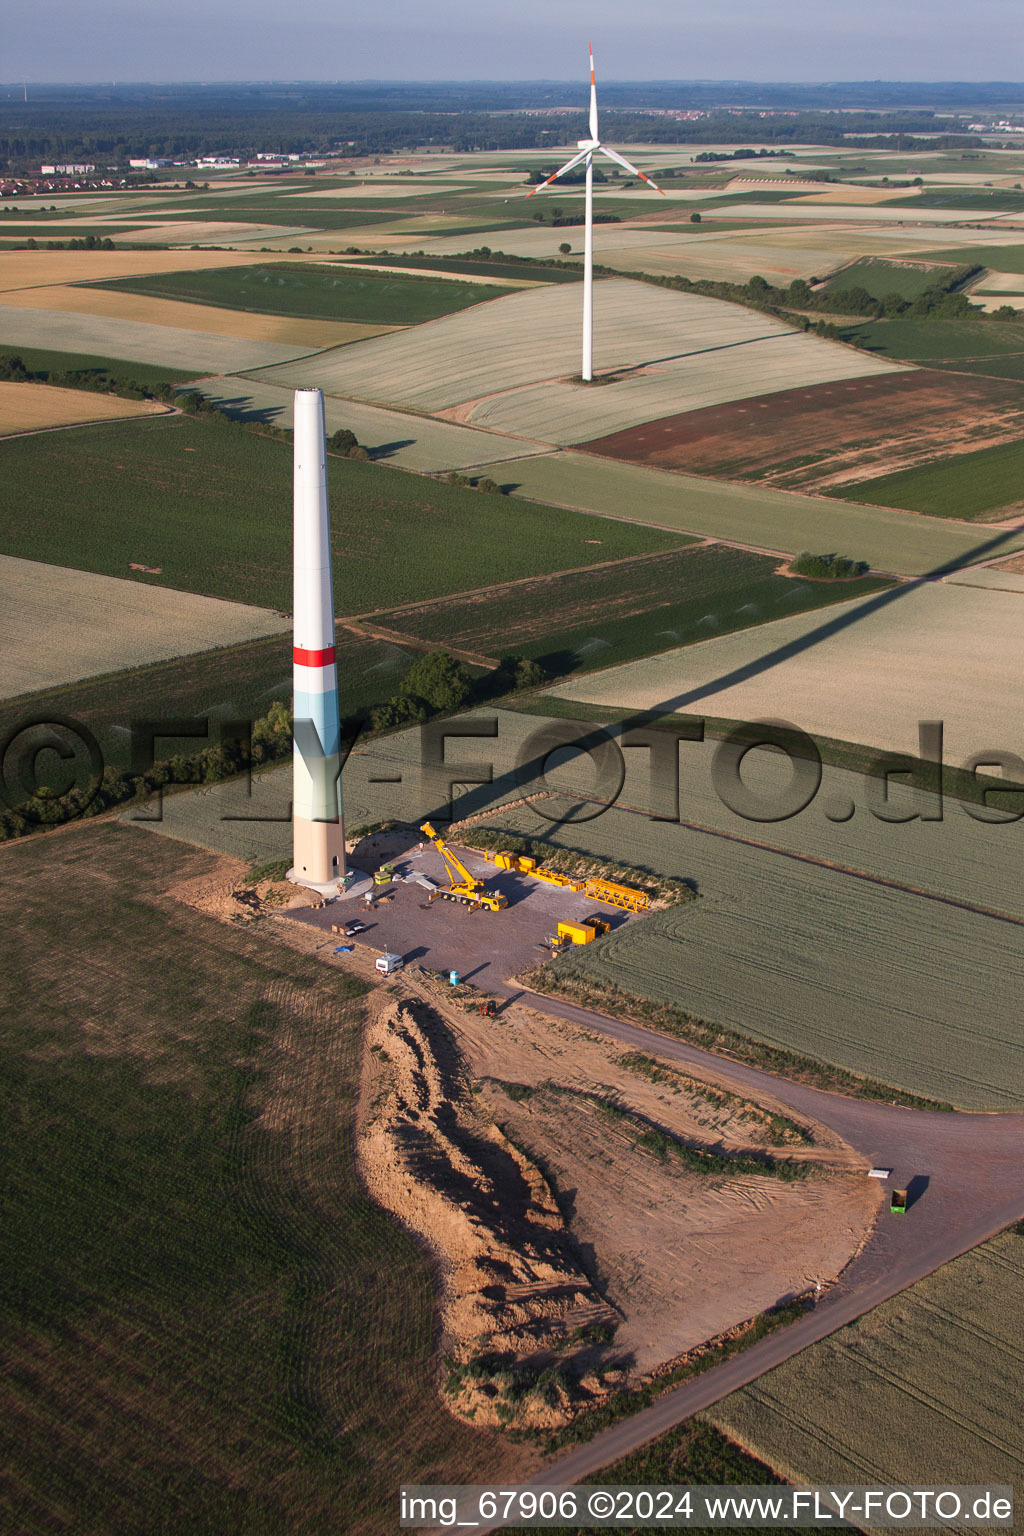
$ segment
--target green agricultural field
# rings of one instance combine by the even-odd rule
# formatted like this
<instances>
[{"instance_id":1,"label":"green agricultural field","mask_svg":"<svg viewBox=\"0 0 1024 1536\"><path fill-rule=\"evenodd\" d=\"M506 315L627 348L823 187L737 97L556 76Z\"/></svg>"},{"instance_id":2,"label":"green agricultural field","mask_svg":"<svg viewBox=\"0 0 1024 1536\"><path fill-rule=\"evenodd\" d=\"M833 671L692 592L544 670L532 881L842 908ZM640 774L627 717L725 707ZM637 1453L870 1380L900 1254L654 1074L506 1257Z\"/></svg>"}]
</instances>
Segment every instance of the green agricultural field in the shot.
<instances>
[{"instance_id":1,"label":"green agricultural field","mask_svg":"<svg viewBox=\"0 0 1024 1536\"><path fill-rule=\"evenodd\" d=\"M719 836L617 808L580 822L558 825L547 816L569 815L571 789L543 815L528 808L502 813L500 825L660 875L686 879L696 885L700 900L660 911L558 961L557 975L667 1005L711 1027L696 1034L702 1045L720 1027L756 1042L927 1098L975 1110L1024 1108L1024 1035L1015 998L1005 979L1020 966L1020 929L1011 923L837 872L832 864L870 871L920 889L958 892L956 862L942 852L940 836L950 833L980 901L995 888L985 880L984 859L993 839L957 811L951 827L895 844L893 826L879 823L867 850L830 827L823 814L839 781L812 808L780 829L726 816L709 801L710 749L683 744L680 761L698 764L681 786L680 815ZM626 753L644 760L622 798L630 806L650 804L645 754ZM1011 839L994 854L1013 911L1013 858L1020 839ZM857 825L870 819L867 788L853 780ZM594 793L594 770L587 764L572 773L583 795ZM790 850L811 852L813 861L788 857Z\"/></svg>"},{"instance_id":2,"label":"green agricultural field","mask_svg":"<svg viewBox=\"0 0 1024 1536\"><path fill-rule=\"evenodd\" d=\"M905 300L913 300L928 289L937 286L944 286L956 276L956 268L920 263L886 261L878 258L864 257L843 268L830 279L826 286L826 292L835 292L860 287L877 300L882 300L894 292Z\"/></svg>"},{"instance_id":3,"label":"green agricultural field","mask_svg":"<svg viewBox=\"0 0 1024 1536\"><path fill-rule=\"evenodd\" d=\"M728 1435L735 1437L788 1481L800 1485L857 1483L869 1471L873 1486L897 1485L1018 1484L1024 1459L1024 1411L1019 1320L1024 1303L1024 1237L1011 1230L958 1259L708 1410L707 1417Z\"/></svg>"},{"instance_id":4,"label":"green agricultural field","mask_svg":"<svg viewBox=\"0 0 1024 1536\"><path fill-rule=\"evenodd\" d=\"M185 222L242 223L278 225L285 229L306 227L327 231L389 223L395 218L396 214L360 205L348 208L340 204L308 207L283 201L248 203L230 197L182 207L164 203L145 214L152 224Z\"/></svg>"},{"instance_id":5,"label":"green agricultural field","mask_svg":"<svg viewBox=\"0 0 1024 1536\"><path fill-rule=\"evenodd\" d=\"M969 318L954 320L931 319L879 320L845 328L841 333L844 340L856 342L877 356L922 364L927 366L1013 379L1024 379L1024 322Z\"/></svg>"},{"instance_id":6,"label":"green agricultural field","mask_svg":"<svg viewBox=\"0 0 1024 1536\"><path fill-rule=\"evenodd\" d=\"M379 623L401 633L494 656L509 651L536 659L552 677L637 658L788 614L884 588L883 580L844 583L838 588L820 583L797 583L777 573L777 560L728 547L704 545L580 572L543 578L488 592L484 598L440 602L378 616Z\"/></svg>"},{"instance_id":7,"label":"green agricultural field","mask_svg":"<svg viewBox=\"0 0 1024 1536\"><path fill-rule=\"evenodd\" d=\"M224 420L173 416L5 440L0 447L0 540L6 554L127 577L129 561L161 567L158 584L288 611L291 607L291 449ZM603 520L439 483L385 465L330 458L336 613L348 614L675 546L677 535Z\"/></svg>"},{"instance_id":8,"label":"green agricultural field","mask_svg":"<svg viewBox=\"0 0 1024 1536\"><path fill-rule=\"evenodd\" d=\"M933 516L963 519L982 519L1003 509L1019 506L1024 494L1024 442L1013 442L952 457L941 462L907 470L842 488L842 499L914 511Z\"/></svg>"},{"instance_id":9,"label":"green agricultural field","mask_svg":"<svg viewBox=\"0 0 1024 1536\"><path fill-rule=\"evenodd\" d=\"M4 1023L0 1035L0 1128L5 1183L0 1412L6 1529L42 1532L65 1527L88 1536L113 1532L240 1531L265 1536L306 1529L369 1535L387 1527L395 1489L403 1478L451 1480L516 1469L501 1441L438 1412L434 1389L435 1291L427 1263L400 1225L366 1198L352 1163L352 1123L358 1074L363 984L267 938L201 915L163 893L215 870L212 857L123 827L101 824L61 835L60 859L46 861L33 843L4 850L0 939Z\"/></svg>"},{"instance_id":10,"label":"green agricultural field","mask_svg":"<svg viewBox=\"0 0 1024 1536\"><path fill-rule=\"evenodd\" d=\"M995 271L1024 274L1024 244L1015 245L974 246L935 250L928 253L928 258L937 262L949 262L955 265L980 265Z\"/></svg>"},{"instance_id":11,"label":"green agricultural field","mask_svg":"<svg viewBox=\"0 0 1024 1536\"><path fill-rule=\"evenodd\" d=\"M581 507L611 517L636 517L650 524L796 554L804 549L847 550L869 561L873 569L919 575L940 567L978 560L979 535L975 530L909 516L899 511L754 485L725 482L570 451L487 464L481 471L522 496L557 505ZM1013 536L1000 548L1009 554L1020 548L1024 540Z\"/></svg>"},{"instance_id":12,"label":"green agricultural field","mask_svg":"<svg viewBox=\"0 0 1024 1536\"><path fill-rule=\"evenodd\" d=\"M178 383L186 381L194 376L185 370L126 360L72 352L64 352L38 348L6 346L0 349L0 368L8 358L19 356L27 369L34 373L67 373L80 376L96 384L108 379L131 380L147 386L164 383Z\"/></svg>"},{"instance_id":13,"label":"green agricultural field","mask_svg":"<svg viewBox=\"0 0 1024 1536\"><path fill-rule=\"evenodd\" d=\"M88 286L261 313L328 320L403 325L435 319L510 291L495 287L415 276L405 278L347 268L277 263L258 266L181 272L92 284Z\"/></svg>"},{"instance_id":14,"label":"green agricultural field","mask_svg":"<svg viewBox=\"0 0 1024 1536\"><path fill-rule=\"evenodd\" d=\"M927 208L987 212L1018 212L1024 209L1024 192L1001 188L995 189L980 186L972 187L927 188L915 195L891 200L887 207Z\"/></svg>"}]
</instances>

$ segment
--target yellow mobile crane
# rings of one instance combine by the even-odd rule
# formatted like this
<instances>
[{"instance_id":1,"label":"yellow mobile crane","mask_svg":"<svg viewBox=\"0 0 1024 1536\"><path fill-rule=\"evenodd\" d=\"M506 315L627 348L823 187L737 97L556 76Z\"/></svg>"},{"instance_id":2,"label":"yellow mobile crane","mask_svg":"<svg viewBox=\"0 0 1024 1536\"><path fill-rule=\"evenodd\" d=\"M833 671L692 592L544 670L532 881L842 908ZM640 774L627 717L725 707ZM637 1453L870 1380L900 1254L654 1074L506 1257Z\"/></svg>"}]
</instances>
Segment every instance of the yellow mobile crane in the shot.
<instances>
[{"instance_id":1,"label":"yellow mobile crane","mask_svg":"<svg viewBox=\"0 0 1024 1536\"><path fill-rule=\"evenodd\" d=\"M441 856L450 880L450 890L434 892L427 900L432 901L439 898L454 900L470 907L495 912L508 906L507 898L502 892L489 892L483 881L472 875L428 821L421 826L420 831L431 840Z\"/></svg>"}]
</instances>

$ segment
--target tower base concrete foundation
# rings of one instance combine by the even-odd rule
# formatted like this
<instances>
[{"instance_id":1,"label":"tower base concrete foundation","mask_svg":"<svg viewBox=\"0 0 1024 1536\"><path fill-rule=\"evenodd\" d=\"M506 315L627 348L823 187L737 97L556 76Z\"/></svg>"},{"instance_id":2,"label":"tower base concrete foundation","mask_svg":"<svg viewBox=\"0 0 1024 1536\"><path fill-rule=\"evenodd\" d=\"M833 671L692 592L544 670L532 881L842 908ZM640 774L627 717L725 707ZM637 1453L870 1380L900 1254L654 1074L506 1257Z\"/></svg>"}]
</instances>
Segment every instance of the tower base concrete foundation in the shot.
<instances>
[{"instance_id":1,"label":"tower base concrete foundation","mask_svg":"<svg viewBox=\"0 0 1024 1536\"><path fill-rule=\"evenodd\" d=\"M373 878L359 871L349 870L352 877L345 885L336 880L320 883L313 881L291 869L287 870L285 878L297 885L315 892L324 897L347 901L357 897L365 897L366 893L373 889Z\"/></svg>"}]
</instances>

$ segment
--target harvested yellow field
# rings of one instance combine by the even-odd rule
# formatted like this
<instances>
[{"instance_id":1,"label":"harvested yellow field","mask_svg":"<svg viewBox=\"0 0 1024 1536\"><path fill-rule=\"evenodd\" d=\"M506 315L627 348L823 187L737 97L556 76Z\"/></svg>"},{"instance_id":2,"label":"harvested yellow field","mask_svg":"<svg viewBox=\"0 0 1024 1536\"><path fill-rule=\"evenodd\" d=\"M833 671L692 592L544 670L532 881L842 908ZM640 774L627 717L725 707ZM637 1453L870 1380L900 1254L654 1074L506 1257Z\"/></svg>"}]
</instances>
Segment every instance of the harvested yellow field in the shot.
<instances>
[{"instance_id":1,"label":"harvested yellow field","mask_svg":"<svg viewBox=\"0 0 1024 1536\"><path fill-rule=\"evenodd\" d=\"M260 259L259 254L215 251L88 251L78 250L48 251L13 250L0 252L0 291L4 292L36 286L102 280L188 269L204 269L244 265Z\"/></svg>"},{"instance_id":2,"label":"harvested yellow field","mask_svg":"<svg viewBox=\"0 0 1024 1536\"><path fill-rule=\"evenodd\" d=\"M166 408L153 401L134 401L82 390L57 388L40 383L0 381L0 437L28 431L164 412Z\"/></svg>"},{"instance_id":3,"label":"harvested yellow field","mask_svg":"<svg viewBox=\"0 0 1024 1536\"><path fill-rule=\"evenodd\" d=\"M286 631L291 621L275 611L173 590L144 581L121 579L0 555L0 604L5 616L3 697L10 697L48 687Z\"/></svg>"},{"instance_id":4,"label":"harvested yellow field","mask_svg":"<svg viewBox=\"0 0 1024 1536\"><path fill-rule=\"evenodd\" d=\"M60 285L25 289L6 294L7 305L20 308L53 310L139 322L195 332L252 340L288 343L317 349L339 346L352 341L368 339L399 327L285 316L265 315L195 303L158 299L143 295L71 285Z\"/></svg>"}]
</instances>

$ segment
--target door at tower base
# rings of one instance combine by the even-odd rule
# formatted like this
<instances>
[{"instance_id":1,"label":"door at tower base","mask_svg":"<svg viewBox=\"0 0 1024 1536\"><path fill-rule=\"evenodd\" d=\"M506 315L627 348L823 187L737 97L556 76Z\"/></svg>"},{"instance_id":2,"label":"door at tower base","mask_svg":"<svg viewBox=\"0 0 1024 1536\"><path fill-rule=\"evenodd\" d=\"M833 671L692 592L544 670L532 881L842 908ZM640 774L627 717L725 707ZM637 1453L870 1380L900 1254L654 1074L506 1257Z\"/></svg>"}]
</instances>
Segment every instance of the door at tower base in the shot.
<instances>
[{"instance_id":1,"label":"door at tower base","mask_svg":"<svg viewBox=\"0 0 1024 1536\"><path fill-rule=\"evenodd\" d=\"M341 814L339 736L336 690L329 688L318 696L303 696L295 689L296 717L294 724L293 801L293 879L319 886L345 876L344 832ZM304 719L297 715L304 703L309 713Z\"/></svg>"}]
</instances>

